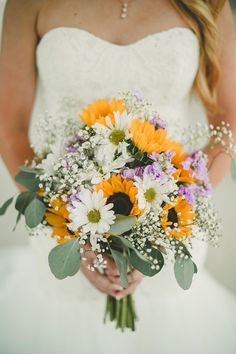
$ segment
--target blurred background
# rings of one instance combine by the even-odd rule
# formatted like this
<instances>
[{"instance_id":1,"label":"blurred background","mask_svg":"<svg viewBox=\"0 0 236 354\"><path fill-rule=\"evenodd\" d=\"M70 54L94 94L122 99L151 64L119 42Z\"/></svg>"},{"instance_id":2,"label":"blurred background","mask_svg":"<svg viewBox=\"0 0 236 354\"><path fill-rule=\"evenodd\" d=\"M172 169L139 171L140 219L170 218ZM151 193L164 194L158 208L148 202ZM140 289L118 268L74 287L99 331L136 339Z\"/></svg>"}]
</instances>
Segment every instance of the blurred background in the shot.
<instances>
[{"instance_id":1,"label":"blurred background","mask_svg":"<svg viewBox=\"0 0 236 354\"><path fill-rule=\"evenodd\" d=\"M214 198L223 223L223 237L220 239L219 248L216 249L209 246L206 262L206 266L210 273L221 283L236 295L236 278L235 274L236 264L236 210L235 206L236 196L236 182L234 183L229 175L227 175L221 185L214 190ZM22 222L20 222L15 232L12 232L17 214L12 206L4 217L0 217L0 247L12 247L17 245L24 248L28 241L28 237L26 233ZM0 206L7 199L17 192L14 183L10 177L3 162L0 157ZM236 17L236 0L232 0L231 4Z\"/></svg>"}]
</instances>

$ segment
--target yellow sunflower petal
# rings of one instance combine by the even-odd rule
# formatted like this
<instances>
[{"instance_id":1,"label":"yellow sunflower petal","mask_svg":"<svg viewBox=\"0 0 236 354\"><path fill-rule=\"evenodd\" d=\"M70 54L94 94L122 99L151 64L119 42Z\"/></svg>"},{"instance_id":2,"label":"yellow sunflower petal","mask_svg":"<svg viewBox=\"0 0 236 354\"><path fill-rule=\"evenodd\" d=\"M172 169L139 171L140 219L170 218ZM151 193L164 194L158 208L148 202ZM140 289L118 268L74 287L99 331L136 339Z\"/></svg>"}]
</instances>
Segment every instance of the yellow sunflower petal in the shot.
<instances>
[{"instance_id":1,"label":"yellow sunflower petal","mask_svg":"<svg viewBox=\"0 0 236 354\"><path fill-rule=\"evenodd\" d=\"M45 215L46 220L50 225L58 227L62 227L66 224L66 220L62 216L56 215L50 212L46 212Z\"/></svg>"},{"instance_id":2,"label":"yellow sunflower petal","mask_svg":"<svg viewBox=\"0 0 236 354\"><path fill-rule=\"evenodd\" d=\"M80 118L86 125L91 126L96 122L101 124L106 125L106 122L105 117L108 116L111 118L112 122L114 122L114 111L116 111L123 112L125 108L124 101L125 100L120 100L113 98L111 102L106 99L100 99L96 100L91 104L88 105L87 108L83 108L81 111Z\"/></svg>"}]
</instances>

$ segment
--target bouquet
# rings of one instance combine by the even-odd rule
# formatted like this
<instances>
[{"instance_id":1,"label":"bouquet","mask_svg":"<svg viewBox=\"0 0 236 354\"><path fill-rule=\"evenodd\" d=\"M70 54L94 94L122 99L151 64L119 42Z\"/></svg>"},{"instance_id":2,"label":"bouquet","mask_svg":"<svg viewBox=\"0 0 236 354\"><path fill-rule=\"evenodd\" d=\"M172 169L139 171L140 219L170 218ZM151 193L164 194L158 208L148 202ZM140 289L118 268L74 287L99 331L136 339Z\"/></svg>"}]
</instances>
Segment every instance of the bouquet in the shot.
<instances>
[{"instance_id":1,"label":"bouquet","mask_svg":"<svg viewBox=\"0 0 236 354\"><path fill-rule=\"evenodd\" d=\"M220 127L206 126L180 132L184 145L172 138L168 132L166 123L153 108L151 104L137 93L124 92L111 99L98 99L79 111L77 120L64 113L59 121L50 116L48 112L43 115L38 126L38 136L44 140L40 150L35 146L35 159L21 167L15 181L26 187L27 191L19 193L15 199L15 207L18 212L17 223L23 214L27 227L33 233L50 228L52 236L58 244L51 251L48 258L51 271L59 279L74 275L79 271L81 260L86 259L85 246L94 252L94 261L89 267L91 271L104 271L106 265L105 254L113 258L117 266L123 289L128 287L128 272L136 269L146 276L152 277L161 271L166 262L172 262L174 272L177 282L181 288L188 289L191 285L193 277L197 272L197 267L191 255L192 239L197 238L216 246L221 227L211 197L211 187L208 176L207 157L201 149L188 149L191 144L196 146L199 139L204 136L211 139L212 144L221 146L223 152L232 156L232 172L235 177L234 147L229 126L223 122ZM111 321L116 320L116 328L123 330L129 328L134 331L137 318L133 296L129 295L119 301L108 294L104 322L108 315ZM0 214L4 214L14 197L4 203L0 210Z\"/></svg>"}]
</instances>

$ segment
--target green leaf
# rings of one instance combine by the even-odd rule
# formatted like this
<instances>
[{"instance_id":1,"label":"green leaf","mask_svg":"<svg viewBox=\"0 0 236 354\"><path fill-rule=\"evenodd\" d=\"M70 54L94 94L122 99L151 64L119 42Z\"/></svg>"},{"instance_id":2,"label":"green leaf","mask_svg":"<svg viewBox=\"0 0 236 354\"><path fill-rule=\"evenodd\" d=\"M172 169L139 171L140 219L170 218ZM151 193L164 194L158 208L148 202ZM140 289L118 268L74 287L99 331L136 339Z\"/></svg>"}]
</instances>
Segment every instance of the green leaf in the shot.
<instances>
[{"instance_id":1,"label":"green leaf","mask_svg":"<svg viewBox=\"0 0 236 354\"><path fill-rule=\"evenodd\" d=\"M191 258L188 258L187 260L178 256L177 256L175 261L174 268L175 277L177 281L181 288L182 288L185 290L189 289L191 285L194 272L195 269L194 264Z\"/></svg>"},{"instance_id":2,"label":"green leaf","mask_svg":"<svg viewBox=\"0 0 236 354\"><path fill-rule=\"evenodd\" d=\"M52 249L49 254L48 259L50 268L52 272L57 279L63 279L69 276L73 276L79 271L80 265L80 247L77 239L74 239L66 243L59 245Z\"/></svg>"},{"instance_id":3,"label":"green leaf","mask_svg":"<svg viewBox=\"0 0 236 354\"><path fill-rule=\"evenodd\" d=\"M110 233L113 235L120 235L130 230L136 222L136 217L130 216L126 216L118 214L117 213L115 223L111 225L109 232Z\"/></svg>"},{"instance_id":4,"label":"green leaf","mask_svg":"<svg viewBox=\"0 0 236 354\"><path fill-rule=\"evenodd\" d=\"M130 241L125 238L121 236L114 236L114 235L108 238L109 242L111 241L111 245L113 243L119 247L121 248L130 249L128 248L133 249L134 249L134 248Z\"/></svg>"},{"instance_id":5,"label":"green leaf","mask_svg":"<svg viewBox=\"0 0 236 354\"><path fill-rule=\"evenodd\" d=\"M4 215L8 208L11 204L13 200L13 197L12 197L6 201L2 206L0 209L0 215Z\"/></svg>"},{"instance_id":6,"label":"green leaf","mask_svg":"<svg viewBox=\"0 0 236 354\"><path fill-rule=\"evenodd\" d=\"M24 186L31 191L35 191L39 189L39 185L40 181L39 180L36 176L35 178L35 174L30 173L22 171L21 171L16 175L15 180L16 182Z\"/></svg>"},{"instance_id":7,"label":"green leaf","mask_svg":"<svg viewBox=\"0 0 236 354\"><path fill-rule=\"evenodd\" d=\"M42 172L42 170L41 169L33 168L26 166L20 166L19 169L20 171L32 174L41 174Z\"/></svg>"},{"instance_id":8,"label":"green leaf","mask_svg":"<svg viewBox=\"0 0 236 354\"><path fill-rule=\"evenodd\" d=\"M175 242L175 250L178 255L178 251L181 250L181 253L183 253L188 256L191 257L191 255L187 248L184 244L184 243L178 240L173 241Z\"/></svg>"},{"instance_id":9,"label":"green leaf","mask_svg":"<svg viewBox=\"0 0 236 354\"><path fill-rule=\"evenodd\" d=\"M16 222L14 227L13 230L14 231L15 231L18 224L21 218L22 213L21 215L20 211L17 216Z\"/></svg>"},{"instance_id":10,"label":"green leaf","mask_svg":"<svg viewBox=\"0 0 236 354\"><path fill-rule=\"evenodd\" d=\"M193 262L194 268L194 273L197 273L198 271L197 265Z\"/></svg>"},{"instance_id":11,"label":"green leaf","mask_svg":"<svg viewBox=\"0 0 236 354\"><path fill-rule=\"evenodd\" d=\"M153 257L153 261L155 259L158 261L159 269L153 267L154 262L148 259L137 251L135 250L130 250L129 259L130 262L134 268L138 270L143 274L147 276L153 276L159 272L162 268L164 264L164 258L162 254L159 250L152 248L150 253L148 253L148 255Z\"/></svg>"},{"instance_id":12,"label":"green leaf","mask_svg":"<svg viewBox=\"0 0 236 354\"><path fill-rule=\"evenodd\" d=\"M231 175L233 180L236 181L236 159L232 158L231 161Z\"/></svg>"},{"instance_id":13,"label":"green leaf","mask_svg":"<svg viewBox=\"0 0 236 354\"><path fill-rule=\"evenodd\" d=\"M23 192L19 194L16 200L15 206L16 210L22 214L24 214L27 207L36 196L37 195L33 192Z\"/></svg>"},{"instance_id":14,"label":"green leaf","mask_svg":"<svg viewBox=\"0 0 236 354\"><path fill-rule=\"evenodd\" d=\"M122 253L111 248L110 248L112 255L119 271L121 280L121 285L123 288L127 288L128 286L127 265L128 267L127 257L125 257Z\"/></svg>"},{"instance_id":15,"label":"green leaf","mask_svg":"<svg viewBox=\"0 0 236 354\"><path fill-rule=\"evenodd\" d=\"M33 228L40 224L45 214L46 207L42 201L36 198L34 198L27 207L24 214L25 216L26 224L31 228Z\"/></svg>"},{"instance_id":16,"label":"green leaf","mask_svg":"<svg viewBox=\"0 0 236 354\"><path fill-rule=\"evenodd\" d=\"M143 159L144 155L142 151L138 151L134 154L134 158L140 161Z\"/></svg>"}]
</instances>

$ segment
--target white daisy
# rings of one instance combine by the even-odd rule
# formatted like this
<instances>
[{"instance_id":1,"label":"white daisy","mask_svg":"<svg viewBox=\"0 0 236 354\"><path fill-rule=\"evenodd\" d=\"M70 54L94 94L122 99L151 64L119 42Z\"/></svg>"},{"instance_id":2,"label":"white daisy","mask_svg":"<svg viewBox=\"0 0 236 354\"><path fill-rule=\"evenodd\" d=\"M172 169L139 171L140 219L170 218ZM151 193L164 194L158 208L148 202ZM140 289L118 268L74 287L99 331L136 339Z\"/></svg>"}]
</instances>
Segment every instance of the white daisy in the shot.
<instances>
[{"instance_id":1,"label":"white daisy","mask_svg":"<svg viewBox=\"0 0 236 354\"><path fill-rule=\"evenodd\" d=\"M103 197L103 193L101 190L97 192L96 191L92 192L87 189L83 189L79 194L80 201L72 201L72 206L68 206L69 216L72 222L69 224L69 228L74 232L80 228L82 228L83 233L100 234L106 232L110 229L110 225L114 223L115 216L113 210L110 210L113 206L112 202L106 205L107 199Z\"/></svg>"},{"instance_id":2,"label":"white daisy","mask_svg":"<svg viewBox=\"0 0 236 354\"><path fill-rule=\"evenodd\" d=\"M122 168L125 164L125 163L130 161L131 157L127 149L128 145L126 142L130 137L130 133L129 130L132 117L131 115L127 114L127 111L120 112L115 110L114 115L114 123L109 116L105 117L107 126L97 123L92 126L96 133L96 135L100 137L96 151L95 157L100 166L104 166L104 164L108 164L115 159L115 155L119 156L123 161Z\"/></svg>"},{"instance_id":3,"label":"white daisy","mask_svg":"<svg viewBox=\"0 0 236 354\"><path fill-rule=\"evenodd\" d=\"M144 174L143 179L139 178L140 177L135 177L135 185L138 189L137 197L138 201L138 205L140 209L144 209L144 214L150 211L151 208L157 211L160 210L160 207L163 201L170 202L169 195L177 189L177 186L174 180L170 178L156 179L151 178L148 174Z\"/></svg>"}]
</instances>

